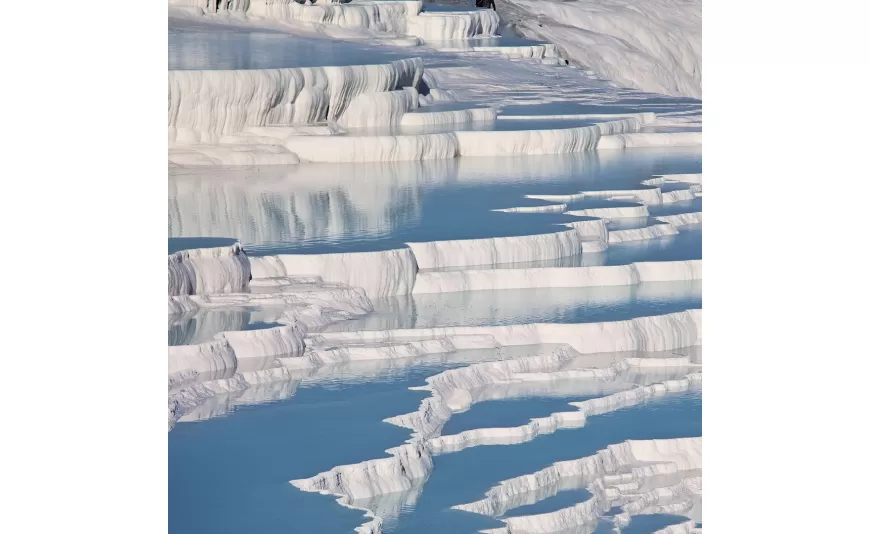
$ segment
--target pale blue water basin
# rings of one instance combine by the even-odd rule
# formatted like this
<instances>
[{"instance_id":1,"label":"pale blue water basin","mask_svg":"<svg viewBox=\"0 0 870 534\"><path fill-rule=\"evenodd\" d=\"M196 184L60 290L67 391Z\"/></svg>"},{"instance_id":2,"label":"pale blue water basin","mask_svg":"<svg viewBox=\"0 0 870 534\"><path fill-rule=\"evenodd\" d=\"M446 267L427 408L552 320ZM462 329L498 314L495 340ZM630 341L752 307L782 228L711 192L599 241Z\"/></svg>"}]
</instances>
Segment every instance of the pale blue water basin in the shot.
<instances>
[{"instance_id":1,"label":"pale blue water basin","mask_svg":"<svg viewBox=\"0 0 870 534\"><path fill-rule=\"evenodd\" d=\"M308 477L336 466L385 456L385 449L401 444L409 435L409 431L383 422L384 418L415 410L428 393L408 390L410 386L423 385L425 378L451 366L423 366L410 370L400 370L387 376L356 383L329 382L321 386L300 386L293 397L278 402L237 407L230 417L219 417L195 423L179 423L169 434L169 532L182 534L256 532L260 534L284 532L349 532L364 521L362 513L339 507L333 498L300 491L289 485L289 480Z\"/></svg>"},{"instance_id":2,"label":"pale blue water basin","mask_svg":"<svg viewBox=\"0 0 870 534\"><path fill-rule=\"evenodd\" d=\"M251 31L239 28L229 30L186 22L182 23L170 23L168 41L168 70L213 70L234 69L238 70L382 64L401 59L407 59L416 56L400 49L332 39L309 37L299 37L277 32L261 31Z\"/></svg>"},{"instance_id":3,"label":"pale blue water basin","mask_svg":"<svg viewBox=\"0 0 870 534\"><path fill-rule=\"evenodd\" d=\"M553 413L559 412L576 411L568 402L584 400L591 397L574 396L546 397L526 397L514 399L494 400L474 404L472 408L465 412L454 414L442 429L442 435L448 435L457 434L464 431L482 428L505 428L518 426L526 424L533 418L546 417Z\"/></svg>"},{"instance_id":4,"label":"pale blue water basin","mask_svg":"<svg viewBox=\"0 0 870 534\"><path fill-rule=\"evenodd\" d=\"M235 238L215 237L186 237L182 238L168 238L168 253L172 254L179 251L192 249L226 247L231 246L237 242Z\"/></svg>"},{"instance_id":5,"label":"pale blue water basin","mask_svg":"<svg viewBox=\"0 0 870 534\"><path fill-rule=\"evenodd\" d=\"M578 503L587 501L593 495L587 490L581 487L580 489L568 490L562 491L550 497L536 503L515 508L508 511L501 517L513 517L525 515L535 515L553 512L573 506Z\"/></svg>"},{"instance_id":6,"label":"pale blue water basin","mask_svg":"<svg viewBox=\"0 0 870 534\"><path fill-rule=\"evenodd\" d=\"M365 164L307 164L255 168L170 169L168 233L170 237L237 237L249 254L316 253L380 250L402 247L407 242L527 235L559 231L558 223L576 219L560 214L522 214L491 212L495 209L548 203L525 199L525 194L565 195L587 190L638 189L640 182L656 174L691 173L701 172L701 148L594 152L570 155L491 158L456 158L451 160Z\"/></svg>"},{"instance_id":7,"label":"pale blue water basin","mask_svg":"<svg viewBox=\"0 0 870 534\"><path fill-rule=\"evenodd\" d=\"M505 325L541 322L566 323L606 322L624 320L651 315L660 315L702 307L701 281L689 282L659 282L628 286L584 288L521 289L493 291L475 291L417 295L372 299L374 311L363 317L331 325L325 330L334 331L375 330L401 328L429 328L439 326L464 326Z\"/></svg>"}]
</instances>

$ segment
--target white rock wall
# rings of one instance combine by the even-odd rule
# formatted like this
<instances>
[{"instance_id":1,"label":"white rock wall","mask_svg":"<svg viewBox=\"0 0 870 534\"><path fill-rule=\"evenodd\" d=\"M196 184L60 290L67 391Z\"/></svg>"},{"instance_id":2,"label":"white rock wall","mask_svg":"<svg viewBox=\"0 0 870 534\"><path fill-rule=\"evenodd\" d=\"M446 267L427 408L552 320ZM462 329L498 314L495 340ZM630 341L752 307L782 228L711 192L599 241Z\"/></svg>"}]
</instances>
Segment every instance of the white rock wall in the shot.
<instances>
[{"instance_id":1,"label":"white rock wall","mask_svg":"<svg viewBox=\"0 0 870 534\"><path fill-rule=\"evenodd\" d=\"M168 291L170 296L190 295L197 294L238 292L247 288L251 275L250 261L238 243L230 247L220 247L185 250L168 255Z\"/></svg>"},{"instance_id":2,"label":"white rock wall","mask_svg":"<svg viewBox=\"0 0 870 534\"><path fill-rule=\"evenodd\" d=\"M360 94L391 91L405 87L416 87L422 75L423 68L421 59L407 59L380 65L272 69L258 70L169 70L169 127L214 133L228 133L242 131L249 126L283 125L315 122L340 118L352 100Z\"/></svg>"}]
</instances>

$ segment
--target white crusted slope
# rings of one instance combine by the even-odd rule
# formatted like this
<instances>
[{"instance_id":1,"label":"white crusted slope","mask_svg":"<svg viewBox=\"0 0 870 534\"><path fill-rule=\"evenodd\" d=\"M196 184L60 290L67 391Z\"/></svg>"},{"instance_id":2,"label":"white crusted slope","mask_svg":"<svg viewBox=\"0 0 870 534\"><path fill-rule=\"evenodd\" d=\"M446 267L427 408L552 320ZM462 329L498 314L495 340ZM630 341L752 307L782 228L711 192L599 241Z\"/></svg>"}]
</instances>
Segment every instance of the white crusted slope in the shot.
<instances>
[{"instance_id":1,"label":"white crusted slope","mask_svg":"<svg viewBox=\"0 0 870 534\"><path fill-rule=\"evenodd\" d=\"M582 127L539 130L483 131L460 130L452 132L410 135L338 136L331 137L328 142L316 138L294 137L285 139L284 146L297 155L302 161L323 163L330 162L405 161L453 158L459 156L500 156L566 154L593 150L601 145L601 140L613 137L609 133L632 132L640 128L637 119L620 119L615 121ZM624 134L629 135L665 135L661 134Z\"/></svg>"},{"instance_id":2,"label":"white crusted slope","mask_svg":"<svg viewBox=\"0 0 870 534\"><path fill-rule=\"evenodd\" d=\"M432 457L421 444L412 444L389 449L390 458L371 460L357 464L336 467L331 470L314 476L310 478L290 481L293 485L304 491L315 491L321 493L348 496L352 498L365 498L387 493L391 493L409 489L415 479L425 478L432 471Z\"/></svg>"},{"instance_id":3,"label":"white crusted slope","mask_svg":"<svg viewBox=\"0 0 870 534\"><path fill-rule=\"evenodd\" d=\"M321 1L314 5L302 5L293 0L249 0L251 5L248 11L249 15L263 18L293 21L334 26L342 28L401 33L405 33L407 16L414 16L422 10L422 0L410 1L388 1L384 2L366 1L343 4L333 1Z\"/></svg>"},{"instance_id":4,"label":"white crusted slope","mask_svg":"<svg viewBox=\"0 0 870 534\"><path fill-rule=\"evenodd\" d=\"M490 265L562 258L579 255L583 250L583 242L592 239L606 238L607 230L604 221L583 221L567 225L570 229L551 233L523 236L408 243L420 269L429 269L449 267L463 267L479 265Z\"/></svg>"},{"instance_id":5,"label":"white crusted slope","mask_svg":"<svg viewBox=\"0 0 870 534\"><path fill-rule=\"evenodd\" d=\"M409 35L417 36L426 41L447 41L467 39L473 37L495 36L497 32L500 20L496 11L490 10L478 10L476 11L437 12L422 12L415 16L408 16L406 31Z\"/></svg>"},{"instance_id":6,"label":"white crusted slope","mask_svg":"<svg viewBox=\"0 0 870 534\"><path fill-rule=\"evenodd\" d=\"M570 324L543 323L472 327L442 327L436 328L346 332L326 332L317 335L317 343L381 342L415 340L461 335L491 335L501 346L518 345L567 344L580 353L624 352L631 351L664 351L701 344L701 324L702 310L695 309L663 315L642 317L624 321Z\"/></svg>"},{"instance_id":7,"label":"white crusted slope","mask_svg":"<svg viewBox=\"0 0 870 534\"><path fill-rule=\"evenodd\" d=\"M221 134L241 131L250 126L300 124L339 119L353 99L363 93L391 91L405 87L416 87L422 75L423 68L421 59L407 59L379 65L271 69L263 70L169 70L169 127Z\"/></svg>"},{"instance_id":8,"label":"white crusted slope","mask_svg":"<svg viewBox=\"0 0 870 534\"><path fill-rule=\"evenodd\" d=\"M194 345L168 346L169 363L168 370L169 375L190 370L200 373L223 374L228 371L231 375L242 358L261 358L282 356L291 357L300 355L305 348L304 337L306 330L303 325L288 325L272 328L246 331L224 332L217 334L214 341Z\"/></svg>"},{"instance_id":9,"label":"white crusted slope","mask_svg":"<svg viewBox=\"0 0 870 534\"><path fill-rule=\"evenodd\" d=\"M417 268L414 256L409 248L382 251L350 253L322 254L287 254L252 258L251 267L254 278L281 278L291 275L313 275L318 276L329 282L337 282L363 289L368 297L409 294L413 289Z\"/></svg>"},{"instance_id":10,"label":"white crusted slope","mask_svg":"<svg viewBox=\"0 0 870 534\"><path fill-rule=\"evenodd\" d=\"M434 455L457 452L469 447L485 445L508 445L522 443L533 440L539 436L553 433L561 429L579 428L585 426L588 416L599 415L642 403L651 398L688 390L691 387L699 387L701 382L701 373L693 373L681 379L669 380L647 386L643 386L586 401L570 403L578 409L574 412L559 412L543 418L535 418L525 425L507 428L484 428L465 431L458 434L431 438L426 442L429 449ZM639 360L627 363L647 366L666 365L674 365L675 362ZM684 365L685 361L677 358L679 365Z\"/></svg>"},{"instance_id":11,"label":"white crusted slope","mask_svg":"<svg viewBox=\"0 0 870 534\"><path fill-rule=\"evenodd\" d=\"M642 2L627 0L577 0L570 2L555 0L503 0L499 8L506 20L515 22L520 33L527 37L555 43L572 63L592 70L601 77L615 82L624 87L633 87L652 92L696 98L701 99L701 0L649 0Z\"/></svg>"},{"instance_id":12,"label":"white crusted slope","mask_svg":"<svg viewBox=\"0 0 870 534\"><path fill-rule=\"evenodd\" d=\"M384 92L372 92L360 94L352 100L338 122L342 126L350 128L366 128L382 126L394 126L400 124L405 114L419 107L419 101L420 97L418 91L412 87L407 87L399 90Z\"/></svg>"},{"instance_id":13,"label":"white crusted slope","mask_svg":"<svg viewBox=\"0 0 870 534\"><path fill-rule=\"evenodd\" d=\"M238 292L247 289L251 275L250 263L240 244L237 243L229 247L220 247L184 250L168 255L168 295L173 296L214 293Z\"/></svg>"},{"instance_id":14,"label":"white crusted slope","mask_svg":"<svg viewBox=\"0 0 870 534\"><path fill-rule=\"evenodd\" d=\"M563 268L491 269L418 273L413 294L485 290L523 289L566 287L595 287L633 285L648 282L663 282L693 280L701 280L701 260L668 262L644 262L625 265Z\"/></svg>"},{"instance_id":15,"label":"white crusted slope","mask_svg":"<svg viewBox=\"0 0 870 534\"><path fill-rule=\"evenodd\" d=\"M702 184L702 176L701 172L696 174L679 174L657 175L652 178L640 182L644 185L654 185L678 183L695 184L699 185Z\"/></svg>"},{"instance_id":16,"label":"white crusted slope","mask_svg":"<svg viewBox=\"0 0 870 534\"><path fill-rule=\"evenodd\" d=\"M597 145L598 150L635 148L662 147L677 147L698 146L702 144L702 136L701 132L660 132L658 133L632 133L608 135L602 136Z\"/></svg>"},{"instance_id":17,"label":"white crusted slope","mask_svg":"<svg viewBox=\"0 0 870 534\"><path fill-rule=\"evenodd\" d=\"M609 499L618 497L618 492L613 492L621 485L632 484L638 489L644 481L663 475L676 475L701 469L701 438L680 438L666 440L628 441L608 447L594 455L576 460L558 462L540 471L504 481L486 492L484 499L454 508L497 518L513 508L533 503L555 494L564 489L591 487L595 496L584 503L555 513L505 519L510 529L525 532L551 532L594 519L612 506Z\"/></svg>"}]
</instances>

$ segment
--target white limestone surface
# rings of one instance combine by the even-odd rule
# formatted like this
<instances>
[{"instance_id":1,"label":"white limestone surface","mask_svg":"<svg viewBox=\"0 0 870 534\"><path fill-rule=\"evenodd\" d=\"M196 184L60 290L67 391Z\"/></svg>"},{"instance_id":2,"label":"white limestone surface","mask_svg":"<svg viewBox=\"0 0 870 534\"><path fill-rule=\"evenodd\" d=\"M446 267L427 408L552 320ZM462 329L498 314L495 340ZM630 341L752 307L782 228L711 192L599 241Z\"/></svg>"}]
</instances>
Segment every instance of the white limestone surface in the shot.
<instances>
[{"instance_id":1,"label":"white limestone surface","mask_svg":"<svg viewBox=\"0 0 870 534\"><path fill-rule=\"evenodd\" d=\"M508 9L516 14L507 16L523 36L556 44L573 65L582 66L595 72L599 77L613 81L624 87L634 87L646 91L701 99L701 0L651 0L640 3L630 0L577 0L570 2L555 0L503 0L500 7L503 13Z\"/></svg>"},{"instance_id":2,"label":"white limestone surface","mask_svg":"<svg viewBox=\"0 0 870 534\"><path fill-rule=\"evenodd\" d=\"M369 135L337 136L326 142L322 139L311 137L296 137L286 139L284 146L299 156L302 161L320 163L359 162L380 162L409 161L456 158L460 153L459 142L455 132L411 135Z\"/></svg>"},{"instance_id":3,"label":"white limestone surface","mask_svg":"<svg viewBox=\"0 0 870 534\"><path fill-rule=\"evenodd\" d=\"M426 478L433 469L432 457L423 445L418 443L399 446L388 450L389 457L362 462L357 464L338 466L326 472L320 473L309 478L290 481L295 487L305 491L348 497L354 499L367 498L382 494L394 493L409 489L413 486L415 480Z\"/></svg>"},{"instance_id":4,"label":"white limestone surface","mask_svg":"<svg viewBox=\"0 0 870 534\"><path fill-rule=\"evenodd\" d=\"M442 46L436 45L436 49L443 52L465 52L497 54L512 59L549 59L560 60L555 64L564 64L565 60L560 58L555 45L548 43L527 45L507 46L495 46L473 45L474 41L468 41L468 44L463 46L457 46L453 43L448 46Z\"/></svg>"},{"instance_id":5,"label":"white limestone surface","mask_svg":"<svg viewBox=\"0 0 870 534\"><path fill-rule=\"evenodd\" d=\"M702 176L701 172L696 174L678 174L658 175L641 182L644 185L657 185L671 183L681 183L702 185Z\"/></svg>"},{"instance_id":6,"label":"white limestone surface","mask_svg":"<svg viewBox=\"0 0 870 534\"><path fill-rule=\"evenodd\" d=\"M701 379L700 373L695 373L680 379L665 381L647 386L643 386L581 402L570 403L578 409L573 412L558 412L546 417L532 419L529 423L517 427L499 428L483 428L465 431L458 434L434 437L426 442L429 449L434 455L457 452L469 447L485 445L508 445L528 442L542 435L550 434L562 429L580 428L584 426L589 416L598 415L642 403L651 398L687 390L700 385ZM638 360L626 362L629 365L673 365L675 362ZM679 361L679 365L685 365L685 361Z\"/></svg>"},{"instance_id":7,"label":"white limestone surface","mask_svg":"<svg viewBox=\"0 0 870 534\"><path fill-rule=\"evenodd\" d=\"M670 224L676 227L702 224L702 212L694 212L688 213L664 216L657 216L656 219L668 224Z\"/></svg>"},{"instance_id":8,"label":"white limestone surface","mask_svg":"<svg viewBox=\"0 0 870 534\"><path fill-rule=\"evenodd\" d=\"M251 265L240 244L237 243L229 247L202 248L179 251L168 256L168 292L170 296L216 293L238 292L247 288L251 275Z\"/></svg>"},{"instance_id":9,"label":"white limestone surface","mask_svg":"<svg viewBox=\"0 0 870 534\"><path fill-rule=\"evenodd\" d=\"M199 373L210 373L223 374L226 370L231 375L238 365L240 359L255 358L264 358L281 356L288 357L295 357L301 354L305 347L304 340L305 328L297 325L245 331L222 332L216 335L213 341L193 345L169 346L169 375L190 370Z\"/></svg>"},{"instance_id":10,"label":"white limestone surface","mask_svg":"<svg viewBox=\"0 0 870 534\"><path fill-rule=\"evenodd\" d=\"M640 112L638 113L619 113L609 114L605 113L599 114L560 114L538 115L499 115L498 120L600 120L603 122L609 122L618 119L635 119L642 125L653 124L656 120L656 114L652 112Z\"/></svg>"},{"instance_id":11,"label":"white limestone surface","mask_svg":"<svg viewBox=\"0 0 870 534\"><path fill-rule=\"evenodd\" d=\"M447 111L426 111L425 108L414 113L407 113L401 118L400 125L407 127L424 127L438 125L459 125L471 122L488 122L496 119L497 113L495 109L487 107Z\"/></svg>"},{"instance_id":12,"label":"white limestone surface","mask_svg":"<svg viewBox=\"0 0 870 534\"><path fill-rule=\"evenodd\" d=\"M172 164L187 166L237 166L297 164L300 160L298 156L282 146L271 144L230 144L214 145L201 144L176 148L170 147L167 160Z\"/></svg>"},{"instance_id":13,"label":"white limestone surface","mask_svg":"<svg viewBox=\"0 0 870 534\"><path fill-rule=\"evenodd\" d=\"M661 472L690 472L701 468L701 437L657 440L629 441L609 446L592 456L574 460L558 462L540 471L503 481L486 492L484 499L454 508L497 518L509 510L525 504L529 504L553 494L553 489L559 489L560 484L571 478L571 487L593 486L599 480L599 488L625 482L638 481ZM587 511L599 514L608 508L606 494L593 496L594 508ZM516 526L521 531L521 526L531 527L526 520L520 520ZM616 474L627 468L632 469L626 474ZM583 514L583 519L590 519L595 516ZM649 470L654 465L663 469ZM534 532L547 532L535 528ZM576 523L576 516L572 522Z\"/></svg>"},{"instance_id":14,"label":"white limestone surface","mask_svg":"<svg viewBox=\"0 0 870 534\"><path fill-rule=\"evenodd\" d=\"M636 241L649 240L676 235L680 232L675 225L667 222L660 223L641 228L621 230L610 230L608 236L608 243L613 244Z\"/></svg>"},{"instance_id":15,"label":"white limestone surface","mask_svg":"<svg viewBox=\"0 0 870 534\"><path fill-rule=\"evenodd\" d=\"M483 37L497 35L500 18L495 10L477 10L475 11L463 11L447 12L443 11L423 12L407 18L406 32L427 41L448 41L468 39L474 37Z\"/></svg>"},{"instance_id":16,"label":"white limestone surface","mask_svg":"<svg viewBox=\"0 0 870 534\"><path fill-rule=\"evenodd\" d=\"M420 95L414 87L407 87L399 90L383 92L368 92L359 95L352 100L338 122L341 126L349 128L366 128L384 126L394 126L401 123L405 114L419 107Z\"/></svg>"},{"instance_id":17,"label":"white limestone surface","mask_svg":"<svg viewBox=\"0 0 870 534\"><path fill-rule=\"evenodd\" d=\"M643 283L697 280L701 280L701 260L666 262L639 262L626 265L552 268L500 269L478 269L438 272L419 272L412 292L416 294L488 290L529 289L568 287L594 287L635 285Z\"/></svg>"},{"instance_id":18,"label":"white limestone surface","mask_svg":"<svg viewBox=\"0 0 870 534\"><path fill-rule=\"evenodd\" d=\"M630 206L613 207L595 208L567 211L565 215L592 217L596 217L604 219L637 218L644 218L648 216L649 212L646 205Z\"/></svg>"},{"instance_id":19,"label":"white limestone surface","mask_svg":"<svg viewBox=\"0 0 870 534\"><path fill-rule=\"evenodd\" d=\"M463 327L446 327L390 330L373 330L349 332L324 332L316 336L318 343L365 343L407 341L461 335L491 335L501 346L520 345L566 344L581 353L625 352L630 351L661 351L693 346L701 344L701 325L702 309L694 309L663 315L641 317L623 321L570 324L542 323Z\"/></svg>"},{"instance_id":20,"label":"white limestone surface","mask_svg":"<svg viewBox=\"0 0 870 534\"><path fill-rule=\"evenodd\" d=\"M324 281L341 283L364 290L366 295L371 298L383 296L409 294L413 288L417 270L417 264L410 248L401 248L382 251L326 254L283 254L272 256L252 258L251 266L253 278L277 278L308 275L321 277Z\"/></svg>"},{"instance_id":21,"label":"white limestone surface","mask_svg":"<svg viewBox=\"0 0 870 534\"><path fill-rule=\"evenodd\" d=\"M601 137L597 145L597 150L637 148L660 147L681 147L698 146L702 144L702 132L658 132L656 133L634 133L607 135Z\"/></svg>"},{"instance_id":22,"label":"white limestone surface","mask_svg":"<svg viewBox=\"0 0 870 534\"><path fill-rule=\"evenodd\" d=\"M405 33L407 18L421 12L423 0L409 1L380 2L376 1L360 1L340 4L336 2L319 2L313 5L302 5L293 0L249 0L251 5L248 11L249 15L262 18L292 21L332 26L349 29L361 29L382 32Z\"/></svg>"},{"instance_id":23,"label":"white limestone surface","mask_svg":"<svg viewBox=\"0 0 870 534\"><path fill-rule=\"evenodd\" d=\"M580 255L583 249L583 241L607 235L603 220L573 223L569 229L543 234L520 236L407 243L415 257L419 268L428 269L500 264L552 259Z\"/></svg>"},{"instance_id":24,"label":"white limestone surface","mask_svg":"<svg viewBox=\"0 0 870 534\"><path fill-rule=\"evenodd\" d=\"M634 131L639 127L637 119L622 119L585 127L541 130L479 131L463 130L445 133L394 135L360 135L331 137L328 142L318 138L294 137L285 139L284 146L305 162L343 162L404 161L453 158L459 156L467 157L566 154L592 150L601 144L599 140L612 136L602 136L602 132ZM420 125L429 120L434 124L469 118L476 120L474 114L478 112L491 117L492 111L477 112L469 111L470 115L449 113L417 118L412 116L429 114L419 113L410 113L402 115L402 123Z\"/></svg>"},{"instance_id":25,"label":"white limestone surface","mask_svg":"<svg viewBox=\"0 0 870 534\"><path fill-rule=\"evenodd\" d=\"M243 131L247 127L256 126L302 124L339 119L354 98L363 93L392 91L406 87L416 88L423 72L422 60L416 58L395 61L387 64L346 66L240 70L170 70L168 74L169 90L169 127L221 134Z\"/></svg>"},{"instance_id":26,"label":"white limestone surface","mask_svg":"<svg viewBox=\"0 0 870 534\"><path fill-rule=\"evenodd\" d=\"M561 203L559 204L555 204L539 206L513 207L511 208L498 209L490 210L495 212L518 213L563 213L567 208L567 204Z\"/></svg>"}]
</instances>

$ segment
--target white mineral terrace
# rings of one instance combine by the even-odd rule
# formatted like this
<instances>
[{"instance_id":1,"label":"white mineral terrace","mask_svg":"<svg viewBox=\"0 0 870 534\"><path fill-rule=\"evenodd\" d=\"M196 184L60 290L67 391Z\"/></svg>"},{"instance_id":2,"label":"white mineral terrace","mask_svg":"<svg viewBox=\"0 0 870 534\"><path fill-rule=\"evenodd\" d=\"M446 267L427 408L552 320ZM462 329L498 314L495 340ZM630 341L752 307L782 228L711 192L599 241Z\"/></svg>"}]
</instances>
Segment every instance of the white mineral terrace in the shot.
<instances>
[{"instance_id":1,"label":"white mineral terrace","mask_svg":"<svg viewBox=\"0 0 870 534\"><path fill-rule=\"evenodd\" d=\"M496 0L498 11L409 0L169 0L170 31L258 33L266 40L307 39L311 57L282 48L273 68L214 67L210 54L223 45L234 59L257 55L232 41L185 52L202 62L168 72L169 234L184 239L224 237L223 246L191 248L168 254L168 426L228 416L232 422L250 415L237 407L280 401L304 405L306 388L366 384L411 370L424 372L400 387L411 401L373 417L380 426L402 436L351 458L333 459L292 475L291 490L334 495L339 505L364 513L356 532L383 534L414 509L439 464L479 453L542 446L644 408L647 403L681 402L702 390L702 313L699 302L702 262L697 255L653 255L644 246L694 239L702 226L701 119L700 1L656 0L638 6L621 0ZM630 440L634 432L591 447L486 479L480 489L443 506L503 522L489 533L592 532L604 517L619 532L641 514L673 514L686 519L657 533L701 532L701 438L685 433L676 439ZM473 214L431 205L427 193L467 186L488 187L502 195L479 208L484 221L472 234L424 230L400 233L433 212L465 223ZM565 404L500 425L489 420L451 430L467 413L531 399ZM543 513L505 516L509 511L583 488L586 500ZM525 226L491 232L486 225L503 219ZM364 46L365 54L344 54L345 47ZM566 303L579 309L577 317L564 311ZM547 307L537 316L526 308Z\"/></svg>"},{"instance_id":2,"label":"white mineral terrace","mask_svg":"<svg viewBox=\"0 0 870 534\"><path fill-rule=\"evenodd\" d=\"M426 443L430 451L434 454L458 452L466 448L481 445L510 445L530 441L541 435L549 434L560 429L578 428L584 426L588 417L612 411L642 403L653 397L666 395L670 393L685 391L693 387L699 387L701 383L701 373L693 373L682 378L665 381L618 392L591 400L570 403L577 408L577 412L562 412L554 413L547 417L531 419L528 424L516 427L475 429L457 434L430 438ZM646 367L672 366L677 367L691 367L691 362L677 358L666 359L639 359L623 360L624 365L615 369L620 370L633 366ZM564 377L556 375L552 379L557 380Z\"/></svg>"},{"instance_id":3,"label":"white mineral terrace","mask_svg":"<svg viewBox=\"0 0 870 534\"><path fill-rule=\"evenodd\" d=\"M484 499L454 508L498 518L511 509L537 502L565 490L586 487L593 496L584 502L551 513L503 518L507 528L486 531L491 533L528 532L558 532L572 527L593 524L613 507L620 506L624 510L614 518L617 525L623 528L629 524L632 516L644 513L666 513L691 514L692 508L700 507L701 491L701 438L681 438L666 440L630 441L610 446L589 457L557 463L540 471L501 482L487 492Z\"/></svg>"},{"instance_id":4,"label":"white mineral terrace","mask_svg":"<svg viewBox=\"0 0 870 534\"><path fill-rule=\"evenodd\" d=\"M548 234L525 236L416 243L408 243L408 248L381 251L325 254L283 254L250 259L252 276L255 280L307 275L322 277L324 281L345 284L363 289L369 297L467 290L631 285L648 281L679 281L700 279L700 259L684 262L641 263L624 266L609 266L574 268L515 269L473 269L474 266L516 263L581 255L585 251L597 252L606 249L608 244L654 239L679 233L678 227L701 224L701 212L659 217L660 223L637 229L608 231L602 220L569 223L569 229ZM421 269L436 269L446 267L463 267L462 271L444 272L417 272Z\"/></svg>"},{"instance_id":5,"label":"white mineral terrace","mask_svg":"<svg viewBox=\"0 0 870 534\"><path fill-rule=\"evenodd\" d=\"M169 75L169 162L174 165L283 165L304 162L396 161L477 156L560 154L580 151L662 146L700 146L700 132L641 132L641 127L656 123L655 113L559 115L592 118L600 123L585 127L500 131L450 131L445 133L345 135L339 127L370 128L389 126L418 127L477 123L496 120L498 110L485 107L458 111L410 112L454 96L440 88L438 80L452 75L428 76L420 57L379 64L239 70L170 70ZM214 0L178 0L173 6L187 5L207 19L226 19L232 12L254 26L267 20L287 28L333 27L408 35L428 40L452 42L495 35L499 19L494 11L423 12L423 2L360 2L305 5L289 0L256 0L229 3L216 12ZM467 46L465 53L496 51L509 58L558 58L558 51L550 44L512 47ZM320 131L289 126L325 123Z\"/></svg>"}]
</instances>

